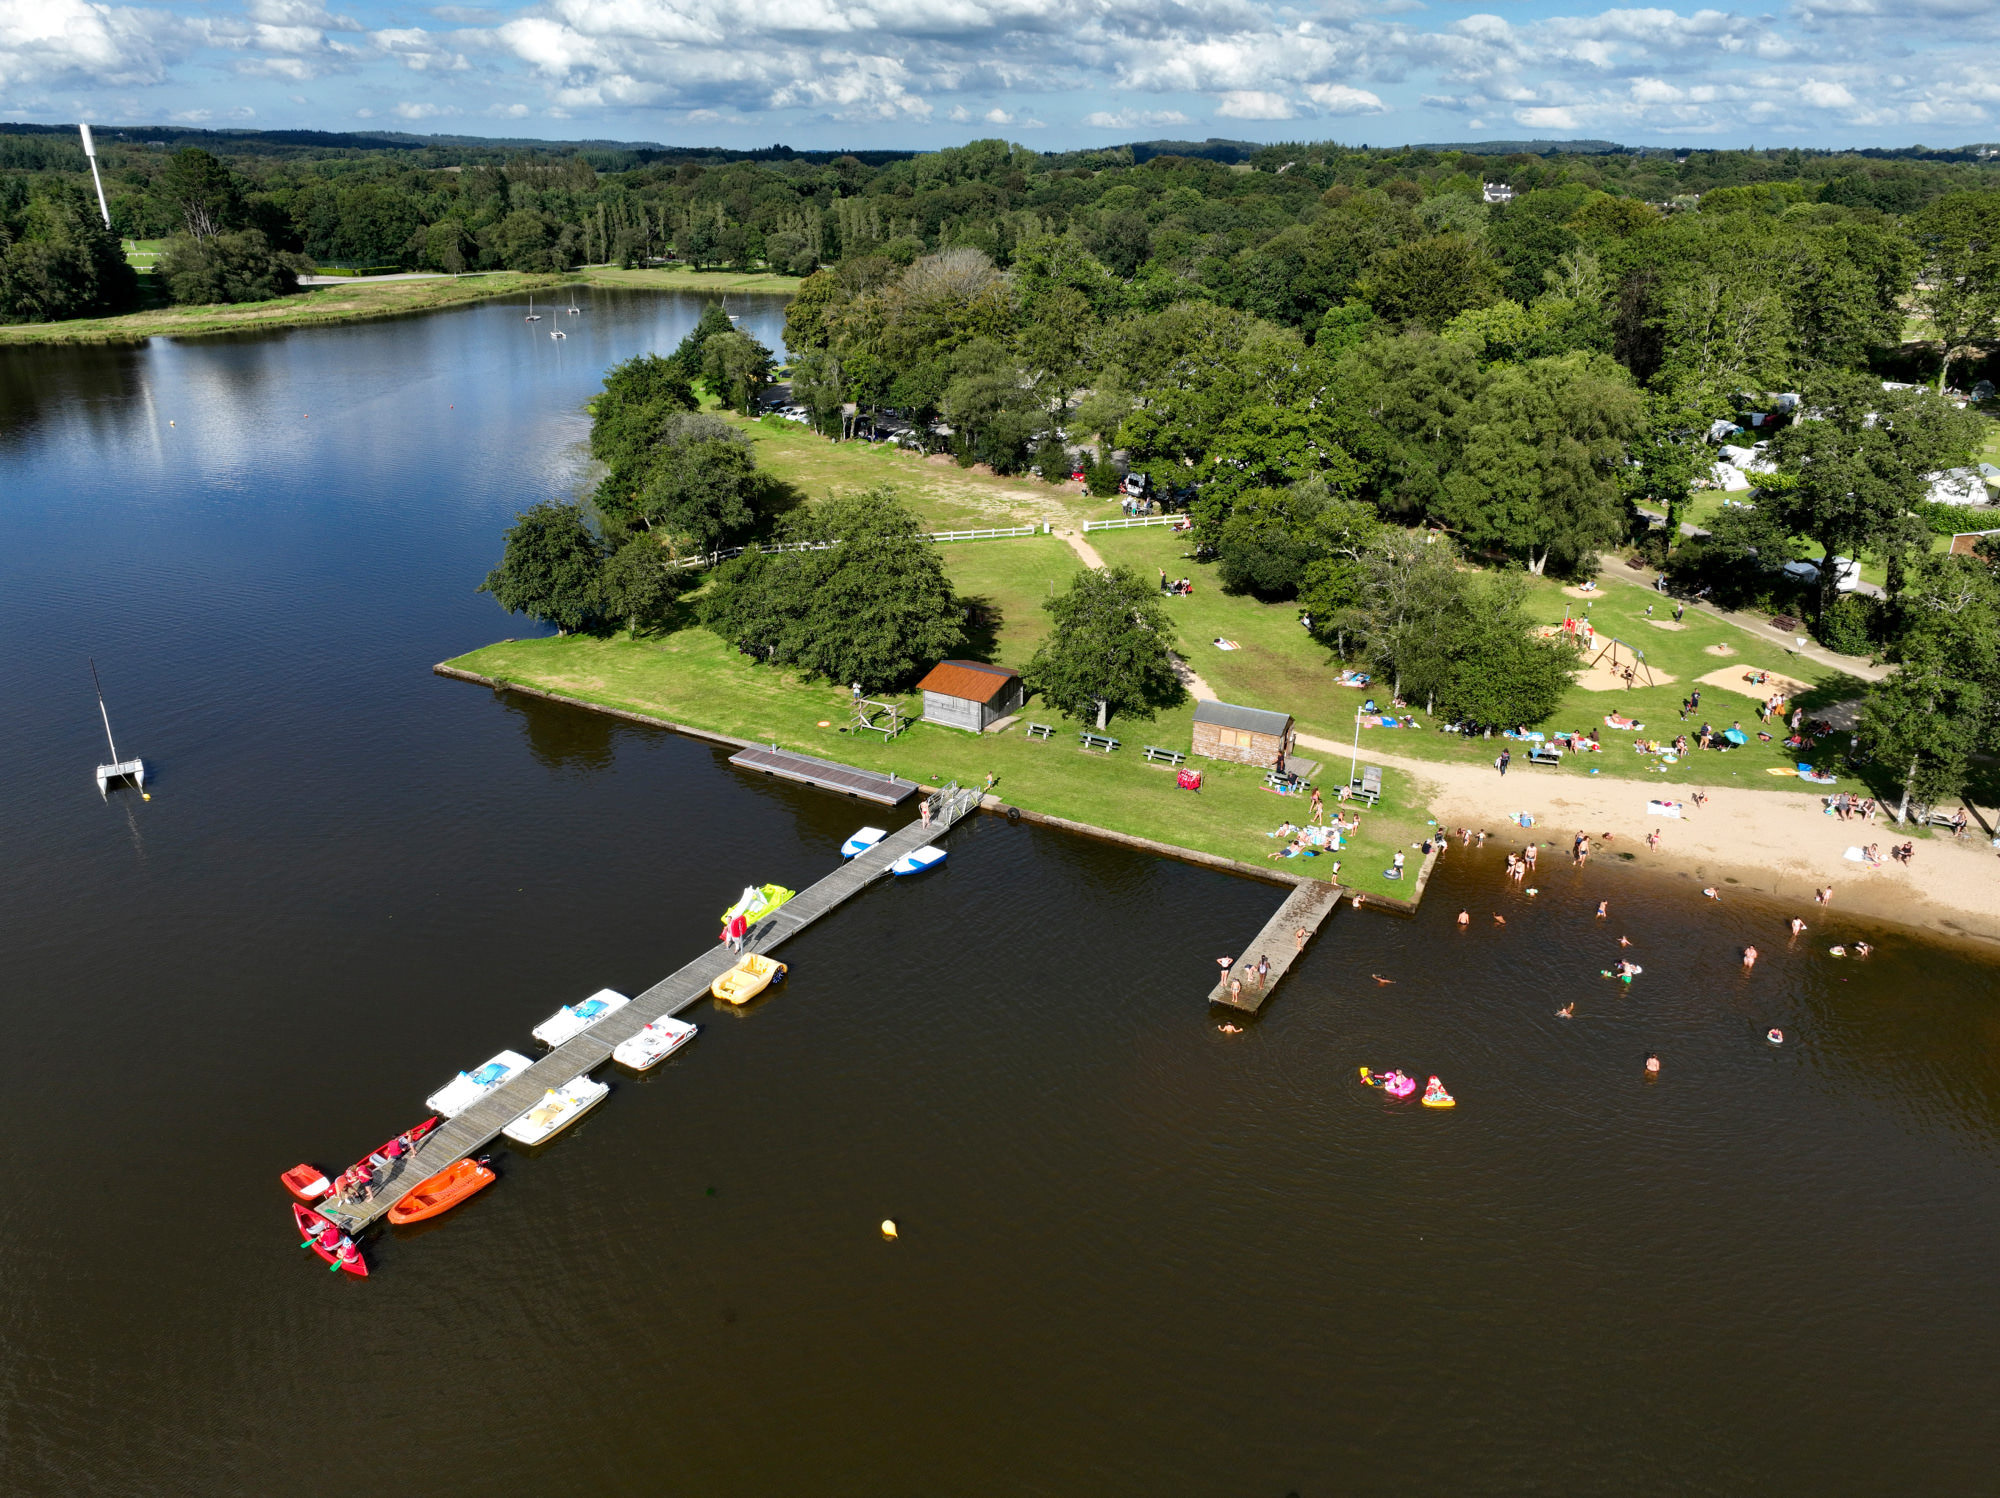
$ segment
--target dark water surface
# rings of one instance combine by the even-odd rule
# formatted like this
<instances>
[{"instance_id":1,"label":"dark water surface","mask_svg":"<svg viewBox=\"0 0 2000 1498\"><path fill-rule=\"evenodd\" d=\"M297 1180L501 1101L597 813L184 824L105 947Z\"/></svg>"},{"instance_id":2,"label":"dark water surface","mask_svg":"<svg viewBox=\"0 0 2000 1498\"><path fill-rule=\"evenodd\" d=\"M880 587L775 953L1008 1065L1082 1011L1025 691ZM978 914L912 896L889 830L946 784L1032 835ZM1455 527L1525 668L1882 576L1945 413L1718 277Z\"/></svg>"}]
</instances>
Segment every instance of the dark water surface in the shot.
<instances>
[{"instance_id":1,"label":"dark water surface","mask_svg":"<svg viewBox=\"0 0 2000 1498\"><path fill-rule=\"evenodd\" d=\"M746 881L815 879L861 817L842 800L741 777L708 745L431 678L431 663L524 626L472 592L514 511L581 482L582 403L608 362L679 338L695 302L597 291L562 343L506 306L251 340L0 354L0 1014L0 1490L8 1494L1189 1494L1991 1491L1999 1382L1994 968L1887 933L1865 965L1824 955L1856 929L1833 917L1788 951L1774 905L1709 904L1617 868L1543 868L1536 900L1501 887L1497 853L1448 859L1415 922L1343 912L1250 1034L1218 1035L1198 1002L1216 955L1237 950L1277 901L1272 889L989 818L954 833L945 871L875 889L792 944L789 988L742 1015L699 1012L701 1040L534 1158L500 1154L501 1184L433 1227L374 1240L370 1281L331 1277L297 1248L275 1173L301 1157L337 1167L418 1119L425 1094L601 985L636 992L712 941L714 915ZM95 793L101 742L84 659L98 657L123 750L157 767L154 801ZM1354 1081L1359 1063L1444 1075L1456 1112L1389 1105ZM1597 978L1621 930L1648 971L1630 990ZM769 301L739 309L774 344L781 310ZM1767 955L1746 980L1734 952L1753 939Z\"/></svg>"}]
</instances>

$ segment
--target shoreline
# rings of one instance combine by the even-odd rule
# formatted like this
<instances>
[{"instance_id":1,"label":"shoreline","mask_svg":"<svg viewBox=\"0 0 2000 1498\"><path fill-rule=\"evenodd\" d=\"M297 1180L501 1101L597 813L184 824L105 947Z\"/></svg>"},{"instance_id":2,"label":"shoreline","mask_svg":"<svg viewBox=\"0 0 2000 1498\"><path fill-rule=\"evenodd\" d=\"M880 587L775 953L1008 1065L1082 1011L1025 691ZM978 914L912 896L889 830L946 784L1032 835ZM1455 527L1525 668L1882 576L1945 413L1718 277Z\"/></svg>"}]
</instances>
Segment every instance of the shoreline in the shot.
<instances>
[{"instance_id":1,"label":"shoreline","mask_svg":"<svg viewBox=\"0 0 2000 1498\"><path fill-rule=\"evenodd\" d=\"M2000 870L1984 837L1961 842L1935 836L1917 844L1913 865L1887 864L1873 871L1842 856L1846 847L1877 842L1885 849L1909 836L1885 817L1870 825L1826 816L1817 794L1729 787L1701 787L1709 804L1693 807L1694 785L1591 777L1538 778L1535 769L1518 760L1505 778L1489 765L1454 764L1375 753L1365 758L1431 781L1431 808L1441 827L1484 829L1501 849L1529 840L1551 843L1556 855L1578 829L1593 839L1593 862L1711 885L1797 903L1800 917L1857 916L1922 933L1933 938L1969 942L1988 952L2000 939ZM1646 814L1650 799L1688 802L1680 821ZM1835 892L1827 908L1815 905L1813 891L1830 884ZM1647 849L1643 837L1657 827L1664 833L1660 849ZM1518 811L1535 817L1529 831L1507 820ZM1328 747L1301 734L1301 745Z\"/></svg>"},{"instance_id":2,"label":"shoreline","mask_svg":"<svg viewBox=\"0 0 2000 1498\"><path fill-rule=\"evenodd\" d=\"M991 793L981 797L980 810L997 815L1018 814L1018 819L1288 889L1322 883L1362 902L1361 908L1414 916L1438 856L1435 852L1421 859L1410 899L1351 889L1335 880L1313 880L1234 859L1019 806ZM736 748L762 747L758 742L664 718L485 675L442 662L431 667L433 675L487 687L495 692L517 693ZM938 789L917 781L926 793Z\"/></svg>"},{"instance_id":3,"label":"shoreline","mask_svg":"<svg viewBox=\"0 0 2000 1498\"><path fill-rule=\"evenodd\" d=\"M190 338L340 325L438 311L502 297L579 286L668 291L707 291L788 296L797 288L797 279L761 273L622 270L616 267L587 267L563 273L479 272L458 278L447 275L351 279L338 284L316 284L293 295L261 302L150 309L113 316L42 323L0 324L0 347L95 346L143 343L157 337Z\"/></svg>"}]
</instances>

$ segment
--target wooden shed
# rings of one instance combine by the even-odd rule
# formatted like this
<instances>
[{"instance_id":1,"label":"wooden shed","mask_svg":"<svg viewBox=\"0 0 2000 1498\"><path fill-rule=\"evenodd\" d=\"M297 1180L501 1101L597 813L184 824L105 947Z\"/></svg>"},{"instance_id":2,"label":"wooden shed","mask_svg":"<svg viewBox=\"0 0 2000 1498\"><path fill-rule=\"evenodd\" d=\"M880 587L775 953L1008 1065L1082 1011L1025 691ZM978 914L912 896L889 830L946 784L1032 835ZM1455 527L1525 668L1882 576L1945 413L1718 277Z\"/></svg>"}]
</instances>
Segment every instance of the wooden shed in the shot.
<instances>
[{"instance_id":1,"label":"wooden shed","mask_svg":"<svg viewBox=\"0 0 2000 1498\"><path fill-rule=\"evenodd\" d=\"M1279 753L1291 754L1294 734L1292 715L1203 699L1195 708L1191 748L1192 754L1267 768L1274 767Z\"/></svg>"},{"instance_id":2,"label":"wooden shed","mask_svg":"<svg viewBox=\"0 0 2000 1498\"><path fill-rule=\"evenodd\" d=\"M1020 709L1025 699L1025 689L1019 673L1009 668L968 661L947 660L934 667L918 685L924 699L923 720L980 733L995 722Z\"/></svg>"}]
</instances>

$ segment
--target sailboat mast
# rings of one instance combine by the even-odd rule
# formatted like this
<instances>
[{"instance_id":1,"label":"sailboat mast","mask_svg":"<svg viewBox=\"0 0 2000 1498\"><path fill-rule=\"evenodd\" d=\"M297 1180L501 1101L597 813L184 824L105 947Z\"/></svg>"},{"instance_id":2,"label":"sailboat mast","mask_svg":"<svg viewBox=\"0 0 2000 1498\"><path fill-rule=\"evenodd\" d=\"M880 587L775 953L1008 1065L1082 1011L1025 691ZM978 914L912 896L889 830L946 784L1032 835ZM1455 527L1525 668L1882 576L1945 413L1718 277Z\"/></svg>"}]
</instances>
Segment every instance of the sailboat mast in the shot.
<instances>
[{"instance_id":1,"label":"sailboat mast","mask_svg":"<svg viewBox=\"0 0 2000 1498\"><path fill-rule=\"evenodd\" d=\"M108 718L108 714L101 691L101 685L95 667L94 658L90 658L90 666L93 682L111 753L111 759L114 764L120 763Z\"/></svg>"}]
</instances>

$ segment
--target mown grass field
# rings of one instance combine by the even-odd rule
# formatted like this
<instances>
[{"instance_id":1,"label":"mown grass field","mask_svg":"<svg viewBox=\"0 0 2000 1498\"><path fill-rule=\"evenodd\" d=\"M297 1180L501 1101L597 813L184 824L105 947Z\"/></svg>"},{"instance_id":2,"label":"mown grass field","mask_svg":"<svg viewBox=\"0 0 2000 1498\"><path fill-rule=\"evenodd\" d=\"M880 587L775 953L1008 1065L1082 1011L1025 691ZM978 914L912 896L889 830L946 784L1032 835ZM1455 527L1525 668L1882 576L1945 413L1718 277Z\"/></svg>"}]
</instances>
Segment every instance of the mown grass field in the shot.
<instances>
[{"instance_id":1,"label":"mown grass field","mask_svg":"<svg viewBox=\"0 0 2000 1498\"><path fill-rule=\"evenodd\" d=\"M741 738L751 739L936 784L954 779L975 786L996 775L995 793L1013 805L1095 826L1306 876L1332 877L1338 860L1340 883L1374 893L1407 896L1410 887L1382 877L1395 849L1419 842L1427 829L1424 787L1393 771L1385 780L1385 797L1341 854L1276 861L1266 858L1283 843L1269 836L1284 819L1303 820L1304 804L1266 789L1263 771L1202 760L1205 785L1199 794L1178 789L1174 772L1142 758L1147 743L1187 751L1191 739L1193 703L1163 712L1156 721L1115 720L1109 730L1123 746L1111 755L1080 748L1077 725L1032 700L1015 728L982 736L918 722L893 741L844 731L853 719L848 692L841 686L803 682L794 673L753 663L705 630L689 625L659 637L557 638L503 642L450 662L462 669ZM1058 538L1037 538L949 544L944 551L956 588L992 616L965 654L1023 666L1048 625L1039 603L1082 565ZM1030 740L1023 730L1027 721L1051 723L1058 733L1048 741ZM899 696L913 714L922 710L920 693ZM1331 768L1328 787L1346 775L1345 763Z\"/></svg>"},{"instance_id":2,"label":"mown grass field","mask_svg":"<svg viewBox=\"0 0 2000 1498\"><path fill-rule=\"evenodd\" d=\"M1602 644L1613 635L1640 649L1660 685L1607 692L1574 687L1542 731L1595 730L1603 752L1569 757L1555 775L1596 773L1630 778L1799 790L1800 781L1765 775L1765 769L1796 765L1777 731L1769 744L1757 740L1756 689L1741 681L1744 672L1755 667L1804 682L1813 689L1800 699L1812 712L1859 695L1865 684L1807 661L1698 610L1689 610L1682 630L1669 629L1672 601L1637 588L1610 587L1591 599L1568 598L1554 581L1533 580L1530 600L1544 622L1560 623L1567 610L1592 619ZM1379 681L1365 690L1336 685L1339 662L1299 626L1297 608L1223 594L1211 565L1189 561L1185 539L1163 528L1091 533L1090 540L1107 562L1124 562L1155 578L1160 569L1196 580L1193 596L1167 600L1180 626L1184 656L1223 699L1292 713L1306 731L1345 743L1354 737L1356 708L1368 697L1387 708L1390 684ZM1465 762L1488 762L1500 751L1497 742L1437 733L1435 721L1419 711L1422 730L1362 728L1361 746L1412 757ZM1669 740L1684 730L1692 739L1704 718L1720 731L1740 718L1751 742L1742 749L1691 753L1662 775L1655 757L1638 755L1629 747L1634 738ZM1645 722L1643 735L1607 729L1602 718L1612 710ZM1697 684L1703 693L1700 712L1684 724L1678 703ZM1723 671L1744 693L1698 680ZM1216 638L1230 639L1242 648L1227 652L1212 644Z\"/></svg>"}]
</instances>

